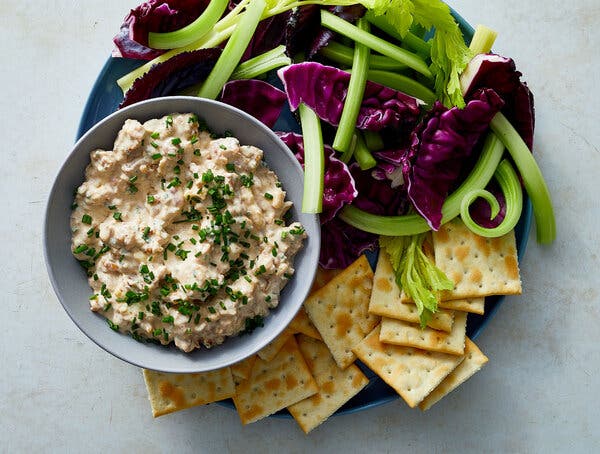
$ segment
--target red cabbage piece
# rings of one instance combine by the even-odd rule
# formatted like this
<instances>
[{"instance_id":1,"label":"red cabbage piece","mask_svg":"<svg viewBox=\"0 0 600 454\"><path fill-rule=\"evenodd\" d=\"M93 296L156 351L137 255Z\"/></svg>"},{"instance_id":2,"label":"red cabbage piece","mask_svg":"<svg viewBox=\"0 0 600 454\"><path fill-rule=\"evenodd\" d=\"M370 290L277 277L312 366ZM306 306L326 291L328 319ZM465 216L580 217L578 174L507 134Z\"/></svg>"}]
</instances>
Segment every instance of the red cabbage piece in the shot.
<instances>
[{"instance_id":1,"label":"red cabbage piece","mask_svg":"<svg viewBox=\"0 0 600 454\"><path fill-rule=\"evenodd\" d=\"M450 190L457 182L474 149L487 129L492 118L505 104L494 90L485 89L474 93L464 109L453 108L449 109L437 102L427 116L412 133L412 142L403 165L404 180L406 184L409 197L414 207L427 221L433 230L439 230L442 217L442 206Z\"/></svg>"},{"instance_id":2,"label":"red cabbage piece","mask_svg":"<svg viewBox=\"0 0 600 454\"><path fill-rule=\"evenodd\" d=\"M149 0L132 9L124 19L119 32L113 39L115 46L112 56L136 59L151 60L162 54L165 50L157 50L148 47L148 32L166 32L173 31L188 25L201 15L210 0Z\"/></svg>"},{"instance_id":3,"label":"red cabbage piece","mask_svg":"<svg viewBox=\"0 0 600 454\"><path fill-rule=\"evenodd\" d=\"M260 21L252 38L241 59L243 61L266 52L285 42L286 27L292 14L290 10Z\"/></svg>"},{"instance_id":4,"label":"red cabbage piece","mask_svg":"<svg viewBox=\"0 0 600 454\"><path fill-rule=\"evenodd\" d=\"M358 194L354 180L349 170L347 165L335 157L335 152L331 147L326 145L325 148L325 173L324 177L323 208L320 218L321 223L325 223L331 220L344 205L353 201ZM278 132L278 136L290 149L294 154L302 166L304 166L304 152L303 139L301 135L295 133L289 132L284 133Z\"/></svg>"},{"instance_id":5,"label":"red cabbage piece","mask_svg":"<svg viewBox=\"0 0 600 454\"><path fill-rule=\"evenodd\" d=\"M286 50L288 55L292 57L301 52L305 54L307 60L312 60L319 50L328 45L329 41L335 36L335 32L321 26L320 12L322 8L320 5L305 5L296 9L289 20L286 30ZM333 14L353 24L366 13L366 8L361 5L357 4L348 6L332 6L325 8Z\"/></svg>"},{"instance_id":6,"label":"red cabbage piece","mask_svg":"<svg viewBox=\"0 0 600 454\"><path fill-rule=\"evenodd\" d=\"M295 110L301 102L310 107L323 120L335 126L339 124L350 78L350 74L337 68L314 62L305 62L288 66L278 70L278 75L284 85L291 108ZM357 128L373 131L379 131L387 127L402 130L411 130L416 123L420 112L419 101L403 93L373 82L367 81L362 103L357 120Z\"/></svg>"},{"instance_id":7,"label":"red cabbage piece","mask_svg":"<svg viewBox=\"0 0 600 454\"><path fill-rule=\"evenodd\" d=\"M236 80L228 82L224 86L220 101L238 108L250 114L262 122L270 128L272 128L277 120L285 103L287 98L284 92L278 89L266 82L254 79L248 79L244 80Z\"/></svg>"},{"instance_id":8,"label":"red cabbage piece","mask_svg":"<svg viewBox=\"0 0 600 454\"><path fill-rule=\"evenodd\" d=\"M494 54L479 54L472 59L461 78L461 84L465 95L465 99L469 99L477 90L484 88L493 89L504 100L505 105L502 111L514 126L530 149L532 148L535 122L534 102L533 95L525 83L520 80L522 74L516 70L515 62L509 58Z\"/></svg>"},{"instance_id":9,"label":"red cabbage piece","mask_svg":"<svg viewBox=\"0 0 600 454\"><path fill-rule=\"evenodd\" d=\"M178 54L165 62L155 65L143 76L135 80L132 86L127 92L124 99L119 108L125 107L139 101L157 97L175 94L184 89L202 81L207 77L221 54L221 49L215 48L209 48Z\"/></svg>"},{"instance_id":10,"label":"red cabbage piece","mask_svg":"<svg viewBox=\"0 0 600 454\"><path fill-rule=\"evenodd\" d=\"M491 218L491 209L488 202L481 198L476 199L473 204L469 208L469 212L473 220L479 225L485 228L495 228L503 221L506 214L506 201L504 195L496 182L492 180L486 189L486 190L490 191L499 203L500 210L496 216L497 217Z\"/></svg>"}]
</instances>

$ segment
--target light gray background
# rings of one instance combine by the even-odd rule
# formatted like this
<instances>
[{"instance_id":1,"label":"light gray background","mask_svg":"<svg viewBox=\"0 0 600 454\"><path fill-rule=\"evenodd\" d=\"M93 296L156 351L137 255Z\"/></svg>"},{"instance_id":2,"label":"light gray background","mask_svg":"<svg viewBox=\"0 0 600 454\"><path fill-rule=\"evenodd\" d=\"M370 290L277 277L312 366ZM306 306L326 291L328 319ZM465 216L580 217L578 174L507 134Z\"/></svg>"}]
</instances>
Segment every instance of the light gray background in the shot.
<instances>
[{"instance_id":1,"label":"light gray background","mask_svg":"<svg viewBox=\"0 0 600 454\"><path fill-rule=\"evenodd\" d=\"M268 419L243 428L233 410L211 405L152 420L140 371L106 354L80 333L61 308L49 285L42 257L41 232L44 205L54 175L72 145L84 103L94 81L111 50L111 39L134 0L43 1L3 0L0 5L0 36L3 49L0 75L3 164L0 168L2 202L0 279L3 314L0 324L2 371L0 375L0 451L225 452L591 452L600 450L600 362L599 255L600 100L599 79L600 3L596 0L559 1L555 0L458 0L450 2L471 24L483 23L499 31L495 50L514 58L536 96L537 122L535 153L552 192L557 215L558 239L552 247L539 247L532 236L522 267L523 296L508 299L478 342L491 361L484 370L424 415L400 401L356 414L334 418L306 437L291 420Z\"/></svg>"}]
</instances>

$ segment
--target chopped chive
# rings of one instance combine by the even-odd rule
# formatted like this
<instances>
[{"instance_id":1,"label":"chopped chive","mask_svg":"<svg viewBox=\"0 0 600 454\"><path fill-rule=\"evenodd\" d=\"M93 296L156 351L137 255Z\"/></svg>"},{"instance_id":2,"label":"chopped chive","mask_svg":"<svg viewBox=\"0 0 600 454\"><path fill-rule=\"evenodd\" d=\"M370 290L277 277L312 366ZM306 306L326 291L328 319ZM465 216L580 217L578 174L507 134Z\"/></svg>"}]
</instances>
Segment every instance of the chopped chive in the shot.
<instances>
[{"instance_id":1,"label":"chopped chive","mask_svg":"<svg viewBox=\"0 0 600 454\"><path fill-rule=\"evenodd\" d=\"M82 217L82 223L89 225L93 224L92 223L92 217L87 214L84 214Z\"/></svg>"},{"instance_id":2,"label":"chopped chive","mask_svg":"<svg viewBox=\"0 0 600 454\"><path fill-rule=\"evenodd\" d=\"M265 193L264 196L264 197L269 200L273 200L273 195L269 193Z\"/></svg>"},{"instance_id":3,"label":"chopped chive","mask_svg":"<svg viewBox=\"0 0 600 454\"><path fill-rule=\"evenodd\" d=\"M148 194L147 197L147 203L151 204L155 202L155 197L152 195Z\"/></svg>"},{"instance_id":4,"label":"chopped chive","mask_svg":"<svg viewBox=\"0 0 600 454\"><path fill-rule=\"evenodd\" d=\"M160 146L155 142L151 142L150 145L155 148L157 148Z\"/></svg>"},{"instance_id":5,"label":"chopped chive","mask_svg":"<svg viewBox=\"0 0 600 454\"><path fill-rule=\"evenodd\" d=\"M171 143L174 145L179 145L181 143L181 139L177 137L172 139L171 138Z\"/></svg>"},{"instance_id":6,"label":"chopped chive","mask_svg":"<svg viewBox=\"0 0 600 454\"><path fill-rule=\"evenodd\" d=\"M88 249L88 246L84 244L80 244L82 245L77 246L73 252L76 254L82 253Z\"/></svg>"},{"instance_id":7,"label":"chopped chive","mask_svg":"<svg viewBox=\"0 0 600 454\"><path fill-rule=\"evenodd\" d=\"M113 214L113 218L118 221L122 221L122 213L120 212L114 212Z\"/></svg>"},{"instance_id":8,"label":"chopped chive","mask_svg":"<svg viewBox=\"0 0 600 454\"><path fill-rule=\"evenodd\" d=\"M151 157L153 160L157 160L161 158L162 156L162 154L160 153L154 153L156 154L152 154Z\"/></svg>"},{"instance_id":9,"label":"chopped chive","mask_svg":"<svg viewBox=\"0 0 600 454\"><path fill-rule=\"evenodd\" d=\"M158 139L160 135L160 133L156 131L154 132L150 135L152 139Z\"/></svg>"}]
</instances>

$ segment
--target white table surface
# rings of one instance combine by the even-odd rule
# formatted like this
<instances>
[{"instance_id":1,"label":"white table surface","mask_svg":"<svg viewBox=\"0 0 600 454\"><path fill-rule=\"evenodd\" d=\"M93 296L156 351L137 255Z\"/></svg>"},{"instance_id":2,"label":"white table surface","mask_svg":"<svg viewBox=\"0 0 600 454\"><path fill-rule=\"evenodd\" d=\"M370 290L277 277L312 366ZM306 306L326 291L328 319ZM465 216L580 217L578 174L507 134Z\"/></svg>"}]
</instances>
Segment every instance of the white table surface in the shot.
<instances>
[{"instance_id":1,"label":"white table surface","mask_svg":"<svg viewBox=\"0 0 600 454\"><path fill-rule=\"evenodd\" d=\"M553 196L559 236L551 247L538 246L532 233L522 266L523 296L509 298L477 342L491 360L485 369L425 414L409 408L401 401L352 415L333 418L306 437L291 420L267 419L243 428L235 412L213 404L153 420L140 371L100 350L76 328L59 304L49 284L42 254L41 229L45 203L52 180L74 141L78 121L92 85L111 49L111 40L126 13L137 1L2 0L0 7L0 35L3 49L1 77L1 123L8 135L1 150L7 161L0 168L2 203L0 276L2 305L0 356L4 367L0 373L0 452L176 452L455 452L600 452L600 281L599 274L600 110L599 81L600 3L596 0L559 1L555 0L457 0L450 3L472 24L483 23L499 31L495 50L514 58L536 96L537 120L535 152Z\"/></svg>"}]
</instances>

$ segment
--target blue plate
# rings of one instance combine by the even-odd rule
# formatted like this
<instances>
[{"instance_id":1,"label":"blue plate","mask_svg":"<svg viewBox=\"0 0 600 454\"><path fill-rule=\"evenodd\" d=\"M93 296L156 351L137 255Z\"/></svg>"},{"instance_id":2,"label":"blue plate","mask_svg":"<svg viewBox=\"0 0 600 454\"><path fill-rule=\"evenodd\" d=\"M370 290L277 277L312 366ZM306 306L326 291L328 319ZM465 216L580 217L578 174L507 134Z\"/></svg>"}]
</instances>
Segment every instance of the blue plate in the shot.
<instances>
[{"instance_id":1,"label":"blue plate","mask_svg":"<svg viewBox=\"0 0 600 454\"><path fill-rule=\"evenodd\" d=\"M116 110L124 97L116 82L119 78L141 65L143 61L114 58L109 58L100 73L87 100L80 122L77 135L77 140L97 122ZM336 414L347 414L377 406L398 399L397 393L364 365L358 364L370 379L369 384L357 395L336 412ZM474 314L469 314L467 326L467 335L473 339L477 338L502 304L504 298L500 296L486 298L485 307L485 315L481 316ZM524 208L520 220L515 229L519 259L521 258L526 248L528 236L531 226L532 208L529 199L525 193ZM299 131L298 125L289 111L283 113L273 129L282 131ZM471 40L474 30L460 15L453 11L467 41ZM287 411L282 411L273 416L292 418ZM233 408L232 400L222 401L222 405Z\"/></svg>"}]
</instances>

